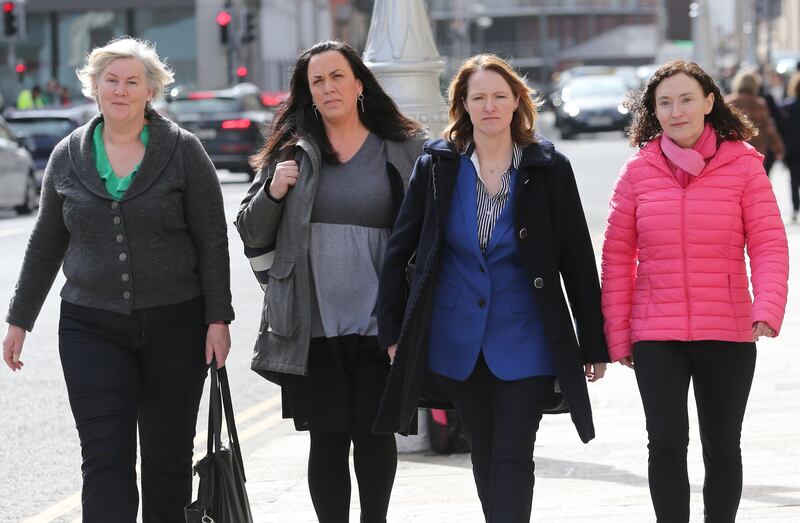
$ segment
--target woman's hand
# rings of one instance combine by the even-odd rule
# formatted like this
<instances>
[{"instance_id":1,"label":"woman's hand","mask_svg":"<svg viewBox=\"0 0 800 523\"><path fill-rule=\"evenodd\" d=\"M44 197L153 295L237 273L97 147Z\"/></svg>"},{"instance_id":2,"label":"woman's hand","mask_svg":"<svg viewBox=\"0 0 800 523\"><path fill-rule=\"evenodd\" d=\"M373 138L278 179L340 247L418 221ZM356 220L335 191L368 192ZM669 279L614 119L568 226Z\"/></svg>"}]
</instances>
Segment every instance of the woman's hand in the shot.
<instances>
[{"instance_id":1,"label":"woman's hand","mask_svg":"<svg viewBox=\"0 0 800 523\"><path fill-rule=\"evenodd\" d=\"M394 364L393 363L395 357L397 349L397 344L394 344L387 348L387 353L390 359L390 363Z\"/></svg>"},{"instance_id":2,"label":"woman's hand","mask_svg":"<svg viewBox=\"0 0 800 523\"><path fill-rule=\"evenodd\" d=\"M589 382L595 382L603 378L606 368L606 363L590 363L584 365L584 372Z\"/></svg>"},{"instance_id":3,"label":"woman's hand","mask_svg":"<svg viewBox=\"0 0 800 523\"><path fill-rule=\"evenodd\" d=\"M617 361L622 365L628 367L632 369L634 368L634 360L632 355L630 356L626 356L622 358L621 358Z\"/></svg>"},{"instance_id":4,"label":"woman's hand","mask_svg":"<svg viewBox=\"0 0 800 523\"><path fill-rule=\"evenodd\" d=\"M285 197L290 187L292 187L296 184L299 173L299 168L297 162L293 160L287 160L289 161L279 162L276 166L269 189L269 194L274 200L279 200Z\"/></svg>"},{"instance_id":5,"label":"woman's hand","mask_svg":"<svg viewBox=\"0 0 800 523\"><path fill-rule=\"evenodd\" d=\"M216 359L217 369L224 366L231 347L231 342L229 328L228 324L213 323L208 325L206 341L206 364L210 366L212 359Z\"/></svg>"},{"instance_id":6,"label":"woman's hand","mask_svg":"<svg viewBox=\"0 0 800 523\"><path fill-rule=\"evenodd\" d=\"M766 322L762 321L758 321L753 323L752 329L754 342L758 341L761 336L773 338L777 336L777 334Z\"/></svg>"},{"instance_id":7,"label":"woman's hand","mask_svg":"<svg viewBox=\"0 0 800 523\"><path fill-rule=\"evenodd\" d=\"M13 371L21 370L24 365L20 358L26 334L25 329L14 325L8 325L7 333L3 341L3 359L8 367Z\"/></svg>"}]
</instances>

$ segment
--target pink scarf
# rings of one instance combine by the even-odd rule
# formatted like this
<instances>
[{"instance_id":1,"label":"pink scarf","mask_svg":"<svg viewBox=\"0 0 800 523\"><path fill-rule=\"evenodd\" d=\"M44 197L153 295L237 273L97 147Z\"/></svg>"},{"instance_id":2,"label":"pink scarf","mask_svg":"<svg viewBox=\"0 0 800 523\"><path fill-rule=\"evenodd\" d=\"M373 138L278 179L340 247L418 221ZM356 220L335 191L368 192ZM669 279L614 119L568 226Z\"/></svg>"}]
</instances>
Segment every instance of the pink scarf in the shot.
<instances>
[{"instance_id":1,"label":"pink scarf","mask_svg":"<svg viewBox=\"0 0 800 523\"><path fill-rule=\"evenodd\" d=\"M667 162L680 185L685 187L691 182L689 175L696 176L700 174L706 166L706 162L716 154L717 148L717 140L715 131L711 124L706 123L702 134L692 148L682 148L670 139L664 132L661 136L661 148L668 161Z\"/></svg>"}]
</instances>

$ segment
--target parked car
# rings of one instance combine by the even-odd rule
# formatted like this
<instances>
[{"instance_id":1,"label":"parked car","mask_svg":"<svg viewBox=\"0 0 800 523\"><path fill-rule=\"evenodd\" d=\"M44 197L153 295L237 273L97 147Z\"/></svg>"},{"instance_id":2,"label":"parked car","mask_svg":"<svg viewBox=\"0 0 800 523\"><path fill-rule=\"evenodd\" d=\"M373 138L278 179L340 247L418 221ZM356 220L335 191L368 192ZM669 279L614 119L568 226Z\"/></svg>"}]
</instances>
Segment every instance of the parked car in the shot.
<instances>
[{"instance_id":1,"label":"parked car","mask_svg":"<svg viewBox=\"0 0 800 523\"><path fill-rule=\"evenodd\" d=\"M598 75L574 77L564 84L560 94L560 103L556 108L556 125L559 129L563 139L570 139L579 133L611 131L624 131L630 120L628 109L623 105L631 87L624 76L615 75Z\"/></svg>"},{"instance_id":2,"label":"parked car","mask_svg":"<svg viewBox=\"0 0 800 523\"><path fill-rule=\"evenodd\" d=\"M169 110L174 114L176 123L198 136L216 168L247 173L250 180L256 175L249 163L249 157L258 151L263 145L273 114L263 103L260 90L252 84L240 84L231 88L222 90L176 90L169 102Z\"/></svg>"},{"instance_id":3,"label":"parked car","mask_svg":"<svg viewBox=\"0 0 800 523\"><path fill-rule=\"evenodd\" d=\"M98 111L96 104L83 104L78 106L59 108L48 108L28 110L12 110L6 112L6 119L15 136L25 139L32 144L31 151L35 169L37 188L41 187L42 176L50 156L55 146L75 129L89 121Z\"/></svg>"},{"instance_id":4,"label":"parked car","mask_svg":"<svg viewBox=\"0 0 800 523\"><path fill-rule=\"evenodd\" d=\"M38 206L38 195L33 160L27 147L33 147L27 138L16 138L4 119L0 116L0 208L16 210L20 214L30 214Z\"/></svg>"}]
</instances>

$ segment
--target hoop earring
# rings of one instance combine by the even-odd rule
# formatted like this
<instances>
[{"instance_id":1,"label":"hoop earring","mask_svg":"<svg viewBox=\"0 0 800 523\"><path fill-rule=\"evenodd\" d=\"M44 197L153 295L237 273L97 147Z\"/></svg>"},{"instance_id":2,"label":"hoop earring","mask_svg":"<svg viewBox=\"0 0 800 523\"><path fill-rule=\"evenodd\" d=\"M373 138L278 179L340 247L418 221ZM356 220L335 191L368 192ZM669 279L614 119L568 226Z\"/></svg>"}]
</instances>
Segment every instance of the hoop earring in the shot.
<instances>
[{"instance_id":1,"label":"hoop earring","mask_svg":"<svg viewBox=\"0 0 800 523\"><path fill-rule=\"evenodd\" d=\"M365 112L364 101L364 97L363 93L360 93L357 98L360 104L362 114L363 113Z\"/></svg>"},{"instance_id":2,"label":"hoop earring","mask_svg":"<svg viewBox=\"0 0 800 523\"><path fill-rule=\"evenodd\" d=\"M316 104L312 104L311 106L314 112L316 119L319 120L320 116L319 117L318 107Z\"/></svg>"}]
</instances>

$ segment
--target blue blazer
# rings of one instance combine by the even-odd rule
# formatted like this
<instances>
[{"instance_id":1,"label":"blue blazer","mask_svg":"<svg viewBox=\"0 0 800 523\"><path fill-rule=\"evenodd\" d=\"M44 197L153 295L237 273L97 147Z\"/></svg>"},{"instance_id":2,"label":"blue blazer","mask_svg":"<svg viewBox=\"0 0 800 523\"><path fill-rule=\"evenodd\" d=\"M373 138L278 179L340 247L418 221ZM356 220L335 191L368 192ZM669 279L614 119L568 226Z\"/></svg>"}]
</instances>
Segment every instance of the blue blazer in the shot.
<instances>
[{"instance_id":1,"label":"blue blazer","mask_svg":"<svg viewBox=\"0 0 800 523\"><path fill-rule=\"evenodd\" d=\"M552 375L556 373L531 284L517 252L513 214L513 206L517 172L513 169L508 202L497 221L485 253L480 250L477 228L477 174L471 160L461 154L453 200L444 221L442 263L434 294L431 323L428 364L433 372L457 380L464 380L472 373L481 351L492 373L502 380L514 380L533 376Z\"/></svg>"}]
</instances>

